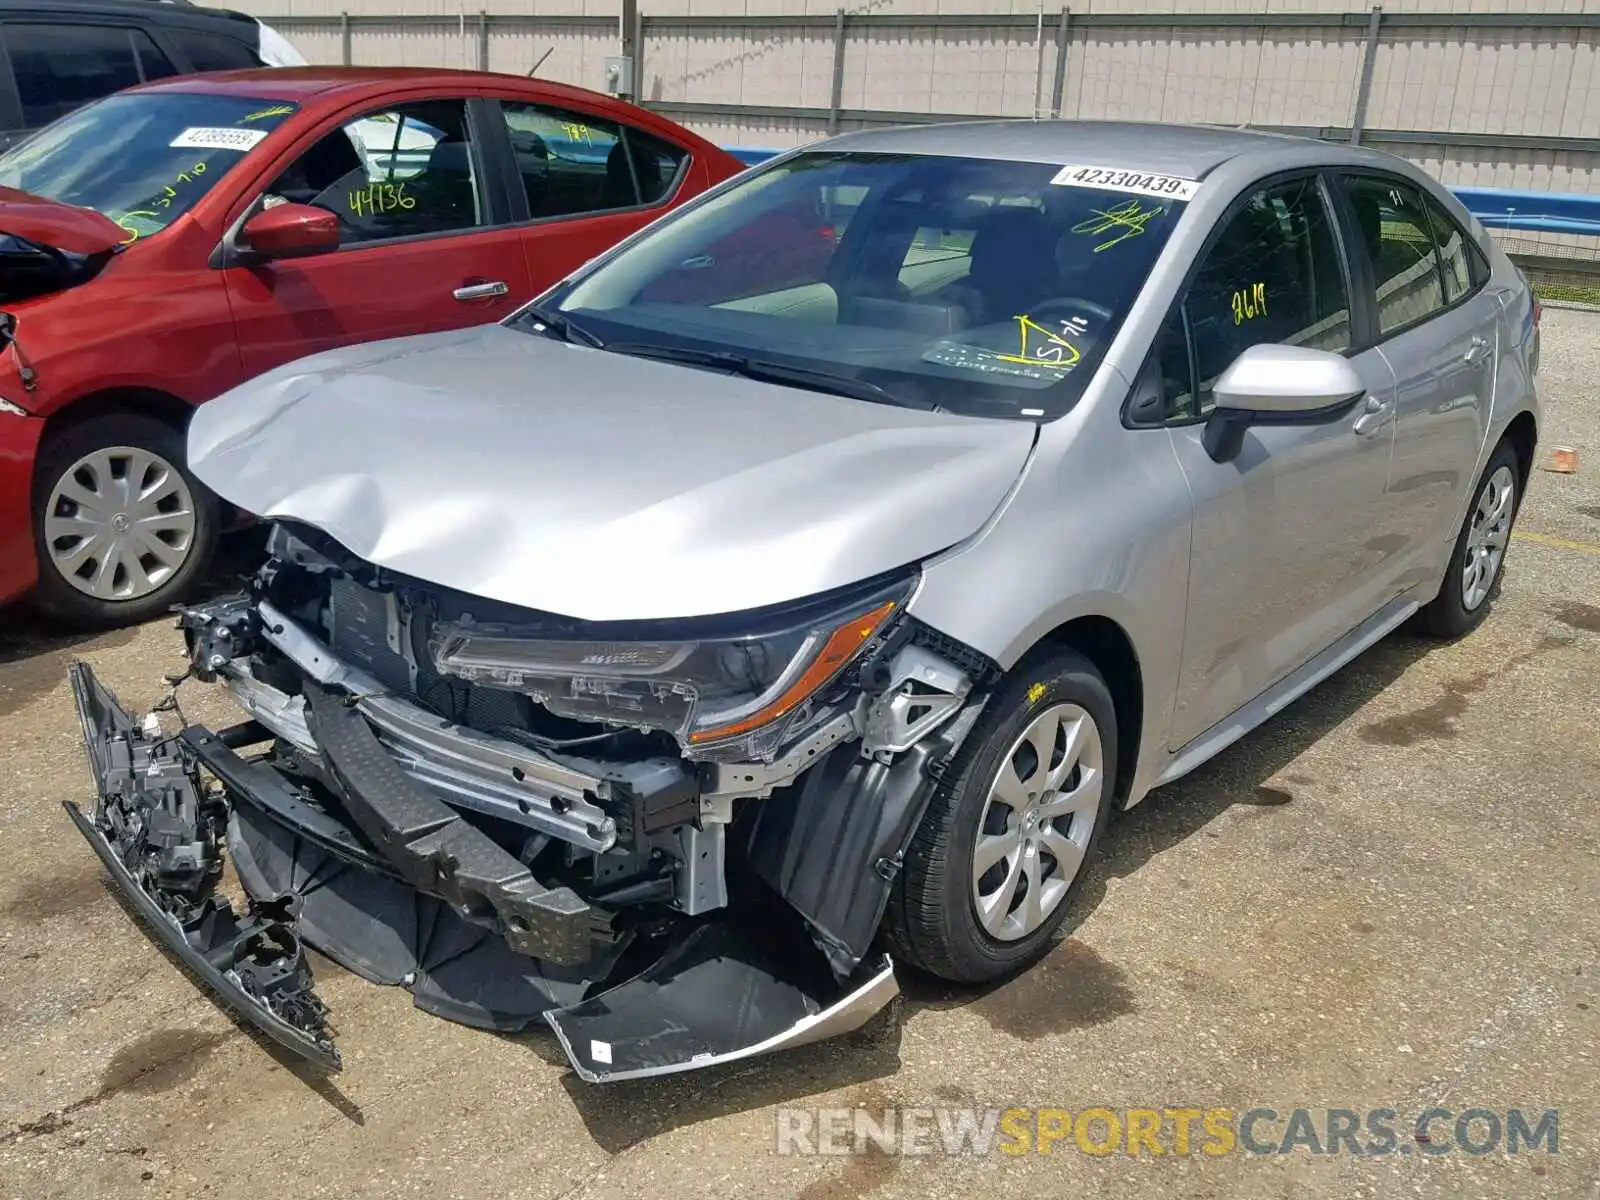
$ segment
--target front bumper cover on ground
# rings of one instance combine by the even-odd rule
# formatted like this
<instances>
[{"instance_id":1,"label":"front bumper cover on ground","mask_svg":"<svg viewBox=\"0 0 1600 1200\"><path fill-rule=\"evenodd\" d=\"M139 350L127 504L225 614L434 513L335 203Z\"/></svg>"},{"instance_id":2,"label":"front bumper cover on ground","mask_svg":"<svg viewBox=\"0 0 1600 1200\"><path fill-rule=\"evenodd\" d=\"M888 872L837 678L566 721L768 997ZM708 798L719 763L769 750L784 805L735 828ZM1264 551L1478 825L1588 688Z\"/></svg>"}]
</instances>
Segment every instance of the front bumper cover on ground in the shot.
<instances>
[{"instance_id":1,"label":"front bumper cover on ground","mask_svg":"<svg viewBox=\"0 0 1600 1200\"><path fill-rule=\"evenodd\" d=\"M858 1028L897 994L889 960L873 955L841 982L807 943L785 942L756 920L726 909L714 920L683 920L652 942L661 952L637 974L614 984L629 944L571 892L564 898L503 878L510 888L462 891L452 847L419 857L415 831L398 845L371 819L346 820L309 801L290 777L237 751L268 736L253 722L215 733L195 725L167 738L136 723L84 664L74 664L71 677L99 797L91 818L68 801L67 810L155 938L170 949L227 1005L280 1044L331 1070L340 1066L301 940L372 982L407 987L419 1008L465 1024L497 1030L519 1030L542 1018L554 1029L579 1076L593 1082L681 1071L812 1042ZM538 904L546 935L563 948L561 964L538 958L481 905L479 897L509 905L512 915ZM243 915L215 893L227 851L247 897ZM585 961L570 961L579 942L590 950ZM471 826L457 831L474 850ZM221 785L207 789L201 768ZM346 730L361 745L363 730Z\"/></svg>"}]
</instances>

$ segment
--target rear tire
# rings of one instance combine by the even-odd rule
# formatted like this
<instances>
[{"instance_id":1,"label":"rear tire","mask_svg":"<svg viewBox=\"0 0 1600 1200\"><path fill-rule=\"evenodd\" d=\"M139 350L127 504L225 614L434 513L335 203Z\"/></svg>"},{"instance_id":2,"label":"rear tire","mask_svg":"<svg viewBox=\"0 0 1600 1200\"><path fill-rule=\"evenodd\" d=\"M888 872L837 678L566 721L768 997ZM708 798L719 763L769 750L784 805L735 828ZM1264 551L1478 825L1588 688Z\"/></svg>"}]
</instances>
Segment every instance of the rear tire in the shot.
<instances>
[{"instance_id":1,"label":"rear tire","mask_svg":"<svg viewBox=\"0 0 1600 1200\"><path fill-rule=\"evenodd\" d=\"M181 599L210 562L218 532L218 501L184 466L185 439L181 432L150 416L117 412L70 425L45 441L36 464L33 497L34 539L39 568L36 602L45 612L66 624L89 628L135 623L162 613Z\"/></svg>"},{"instance_id":2,"label":"rear tire","mask_svg":"<svg viewBox=\"0 0 1600 1200\"><path fill-rule=\"evenodd\" d=\"M1118 750L1115 710L1108 688L1093 663L1073 651L1053 651L1019 665L1002 684L935 791L892 890L884 929L892 955L951 982L980 983L1004 978L1046 954L1086 873L1086 864L1111 810Z\"/></svg>"},{"instance_id":3,"label":"rear tire","mask_svg":"<svg viewBox=\"0 0 1600 1200\"><path fill-rule=\"evenodd\" d=\"M1476 486L1473 499L1456 540L1438 596L1419 612L1422 630L1439 638L1458 638L1476 628L1488 614L1498 590L1512 529L1521 501L1522 483L1515 449L1505 440L1497 446Z\"/></svg>"}]
</instances>

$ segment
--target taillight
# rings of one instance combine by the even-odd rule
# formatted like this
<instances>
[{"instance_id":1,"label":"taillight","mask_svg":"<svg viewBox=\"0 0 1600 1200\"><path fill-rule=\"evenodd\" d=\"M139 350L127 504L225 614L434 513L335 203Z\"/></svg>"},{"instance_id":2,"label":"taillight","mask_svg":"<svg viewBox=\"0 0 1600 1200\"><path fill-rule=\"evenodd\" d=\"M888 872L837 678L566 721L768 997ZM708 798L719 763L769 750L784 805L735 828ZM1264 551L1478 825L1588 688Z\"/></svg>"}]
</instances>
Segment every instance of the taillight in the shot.
<instances>
[{"instance_id":1,"label":"taillight","mask_svg":"<svg viewBox=\"0 0 1600 1200\"><path fill-rule=\"evenodd\" d=\"M1538 297L1536 296L1532 298L1532 318L1536 326L1540 323L1542 316L1542 304Z\"/></svg>"}]
</instances>

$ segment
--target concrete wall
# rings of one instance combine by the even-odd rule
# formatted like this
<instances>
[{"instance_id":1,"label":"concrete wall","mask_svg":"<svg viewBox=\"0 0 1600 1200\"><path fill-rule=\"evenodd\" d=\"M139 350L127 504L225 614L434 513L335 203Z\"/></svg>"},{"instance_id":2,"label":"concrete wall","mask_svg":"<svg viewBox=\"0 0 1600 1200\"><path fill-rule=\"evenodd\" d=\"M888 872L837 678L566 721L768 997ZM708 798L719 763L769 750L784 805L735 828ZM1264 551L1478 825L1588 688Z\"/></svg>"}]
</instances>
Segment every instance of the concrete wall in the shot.
<instances>
[{"instance_id":1,"label":"concrete wall","mask_svg":"<svg viewBox=\"0 0 1600 1200\"><path fill-rule=\"evenodd\" d=\"M1600 18L1583 27L1553 27L1551 16L1600 13L1600 0L1388 0L1380 31L1364 125L1368 143L1414 159L1448 183L1590 193L1600 191ZM1357 0L1080 0L1072 5L1061 116L1305 127L1339 135L1354 122L1367 33ZM785 148L826 135L833 98L835 33L830 20L811 27L740 24L740 18L803 14L832 18L838 0L638 0L647 22L639 92L643 100L722 143ZM1043 11L1026 0L851 0L847 12L864 16L1019 14L1036 19L1008 27L863 26L849 29L844 45L839 130L875 123L869 112L1050 116L1057 61L1058 0ZM234 0L233 5L269 18L314 61L340 62L344 45L336 14L351 13L350 56L357 64L479 65L479 11L490 13L489 68L522 74L549 49L540 76L600 87L604 57L618 50L614 0ZM1276 14L1298 22L1328 12L1330 21L1285 27L1200 24L1132 27L1103 24L1114 14ZM1600 258L1600 239L1516 233L1505 238L1508 247L1529 253ZM1401 25L1407 14L1506 13L1511 25ZM1417 133L1520 135L1522 144L1472 145L1413 136ZM671 17L703 18L700 24L671 23Z\"/></svg>"}]
</instances>

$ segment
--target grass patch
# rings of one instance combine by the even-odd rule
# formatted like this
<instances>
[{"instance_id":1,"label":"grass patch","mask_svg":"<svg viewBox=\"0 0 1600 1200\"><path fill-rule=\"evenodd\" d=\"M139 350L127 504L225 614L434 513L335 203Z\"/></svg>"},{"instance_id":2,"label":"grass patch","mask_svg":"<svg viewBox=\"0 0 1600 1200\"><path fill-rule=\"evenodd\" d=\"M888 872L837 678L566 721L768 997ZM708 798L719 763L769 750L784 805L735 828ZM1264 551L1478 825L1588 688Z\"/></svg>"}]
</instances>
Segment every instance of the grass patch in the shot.
<instances>
[{"instance_id":1,"label":"grass patch","mask_svg":"<svg viewBox=\"0 0 1600 1200\"><path fill-rule=\"evenodd\" d=\"M1533 289L1536 296L1542 300L1562 302L1572 302L1596 305L1600 305L1600 286L1591 286L1567 284L1549 284L1533 283Z\"/></svg>"}]
</instances>

